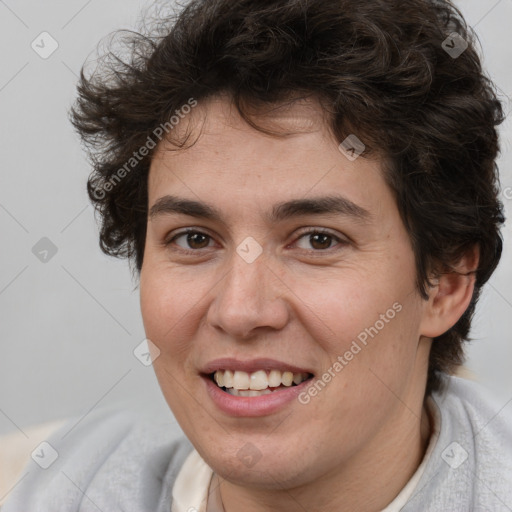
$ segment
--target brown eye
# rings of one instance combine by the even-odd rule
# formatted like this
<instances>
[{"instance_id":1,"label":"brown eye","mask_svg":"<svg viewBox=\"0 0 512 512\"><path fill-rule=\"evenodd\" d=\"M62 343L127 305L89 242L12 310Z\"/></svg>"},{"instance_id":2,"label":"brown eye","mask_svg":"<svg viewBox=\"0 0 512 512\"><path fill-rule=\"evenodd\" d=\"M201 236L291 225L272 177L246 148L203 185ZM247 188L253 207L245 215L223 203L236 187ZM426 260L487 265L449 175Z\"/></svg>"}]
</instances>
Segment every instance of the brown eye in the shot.
<instances>
[{"instance_id":1,"label":"brown eye","mask_svg":"<svg viewBox=\"0 0 512 512\"><path fill-rule=\"evenodd\" d=\"M336 243L340 246L346 245L348 243L340 238L330 233L317 230L310 230L310 231L303 233L298 240L299 247L303 249L316 252L325 251L332 248ZM304 245L300 246L299 241ZM303 243L304 239L307 243Z\"/></svg>"},{"instance_id":2,"label":"brown eye","mask_svg":"<svg viewBox=\"0 0 512 512\"><path fill-rule=\"evenodd\" d=\"M208 239L209 239L208 235L205 235L201 233L188 233L186 239L188 244L193 248L203 248L207 246L208 246ZM205 243L206 240L206 245Z\"/></svg>"},{"instance_id":3,"label":"brown eye","mask_svg":"<svg viewBox=\"0 0 512 512\"><path fill-rule=\"evenodd\" d=\"M312 246L316 249L327 249L330 247L332 240L332 236L321 233L321 234L310 235L310 236L309 240Z\"/></svg>"},{"instance_id":4,"label":"brown eye","mask_svg":"<svg viewBox=\"0 0 512 512\"><path fill-rule=\"evenodd\" d=\"M172 243L176 243L176 245L186 251L203 249L208 247L211 240L210 236L204 233L197 231L189 230L177 234L168 241L167 240L166 245L171 245ZM182 245L176 242L176 241L180 239L184 239L186 246Z\"/></svg>"}]
</instances>

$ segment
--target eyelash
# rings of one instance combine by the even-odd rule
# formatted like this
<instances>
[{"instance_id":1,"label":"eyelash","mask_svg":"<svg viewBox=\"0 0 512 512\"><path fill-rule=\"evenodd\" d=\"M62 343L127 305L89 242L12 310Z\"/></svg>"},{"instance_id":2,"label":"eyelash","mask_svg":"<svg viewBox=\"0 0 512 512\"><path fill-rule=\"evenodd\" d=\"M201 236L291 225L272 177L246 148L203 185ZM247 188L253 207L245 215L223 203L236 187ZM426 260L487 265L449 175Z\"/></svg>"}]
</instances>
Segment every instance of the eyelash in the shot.
<instances>
[{"instance_id":1,"label":"eyelash","mask_svg":"<svg viewBox=\"0 0 512 512\"><path fill-rule=\"evenodd\" d=\"M325 235L331 238L341 246L346 246L349 242L340 238L329 231L321 228L317 228L299 232L297 241L309 235L320 234ZM187 228L175 234L171 238L164 241L164 246L169 247L177 238L190 234L200 234L212 239L213 237L197 229L191 228ZM179 247L178 251L187 254L196 254L204 249L208 249L208 247L201 249L184 249L178 246ZM326 249L316 249L306 250L307 252L314 253L324 253L330 251L332 248Z\"/></svg>"}]
</instances>

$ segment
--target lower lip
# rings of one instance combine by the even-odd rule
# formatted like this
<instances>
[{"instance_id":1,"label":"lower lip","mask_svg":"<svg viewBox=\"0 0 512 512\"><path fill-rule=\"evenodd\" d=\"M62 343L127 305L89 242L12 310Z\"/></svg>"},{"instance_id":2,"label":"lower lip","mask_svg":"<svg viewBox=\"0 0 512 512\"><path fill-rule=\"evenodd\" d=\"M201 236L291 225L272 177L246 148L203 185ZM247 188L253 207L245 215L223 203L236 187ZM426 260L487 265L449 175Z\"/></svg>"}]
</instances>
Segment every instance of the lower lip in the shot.
<instances>
[{"instance_id":1,"label":"lower lip","mask_svg":"<svg viewBox=\"0 0 512 512\"><path fill-rule=\"evenodd\" d=\"M311 382L311 378L298 385L275 391L269 394L253 397L244 397L231 395L220 388L208 377L202 376L206 384L207 392L219 409L232 416L239 417L256 417L268 415L276 412L282 409L296 398Z\"/></svg>"}]
</instances>

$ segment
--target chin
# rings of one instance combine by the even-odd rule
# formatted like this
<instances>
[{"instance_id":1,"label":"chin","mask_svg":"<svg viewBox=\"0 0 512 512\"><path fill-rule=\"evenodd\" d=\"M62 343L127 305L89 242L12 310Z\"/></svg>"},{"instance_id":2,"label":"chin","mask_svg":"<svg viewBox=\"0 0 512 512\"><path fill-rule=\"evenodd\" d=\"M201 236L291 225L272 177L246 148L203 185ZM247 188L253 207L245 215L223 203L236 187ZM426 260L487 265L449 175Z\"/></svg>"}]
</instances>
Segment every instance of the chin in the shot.
<instances>
[{"instance_id":1,"label":"chin","mask_svg":"<svg viewBox=\"0 0 512 512\"><path fill-rule=\"evenodd\" d=\"M203 458L212 469L222 478L233 484L270 490L278 490L297 487L307 483L312 478L307 468L309 464L301 458L301 464L296 463L301 454L293 455L288 451L289 457L284 458L279 455L262 455L259 459L255 458L251 460L244 452L231 454L224 453L215 455L203 456ZM251 448L247 442L246 453L250 453Z\"/></svg>"}]
</instances>

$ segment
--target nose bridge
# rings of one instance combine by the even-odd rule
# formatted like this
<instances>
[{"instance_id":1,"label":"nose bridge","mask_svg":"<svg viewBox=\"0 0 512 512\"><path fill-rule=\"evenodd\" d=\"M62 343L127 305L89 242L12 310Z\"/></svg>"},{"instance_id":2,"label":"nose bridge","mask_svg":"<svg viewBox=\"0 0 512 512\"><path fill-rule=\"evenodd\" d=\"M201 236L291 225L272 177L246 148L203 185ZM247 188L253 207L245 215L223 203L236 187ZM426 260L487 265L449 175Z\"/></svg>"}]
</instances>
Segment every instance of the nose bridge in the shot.
<instances>
[{"instance_id":1,"label":"nose bridge","mask_svg":"<svg viewBox=\"0 0 512 512\"><path fill-rule=\"evenodd\" d=\"M277 285L275 276L264 256L260 255L253 260L245 258L235 251L229 261L228 272L219 284L219 287L209 311L209 323L235 337L243 338L259 327L270 327L278 330L285 325L287 320L287 309L283 300L277 296Z\"/></svg>"}]
</instances>

